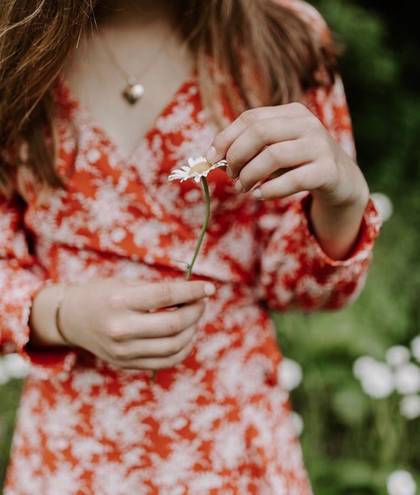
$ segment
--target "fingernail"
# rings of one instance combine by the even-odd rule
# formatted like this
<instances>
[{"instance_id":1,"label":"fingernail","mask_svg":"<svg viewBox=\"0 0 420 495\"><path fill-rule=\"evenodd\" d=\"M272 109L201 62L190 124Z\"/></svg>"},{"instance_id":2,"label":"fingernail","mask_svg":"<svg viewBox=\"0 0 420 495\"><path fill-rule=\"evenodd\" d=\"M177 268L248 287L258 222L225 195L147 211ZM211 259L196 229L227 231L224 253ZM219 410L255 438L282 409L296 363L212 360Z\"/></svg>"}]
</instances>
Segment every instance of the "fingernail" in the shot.
<instances>
[{"instance_id":1,"label":"fingernail","mask_svg":"<svg viewBox=\"0 0 420 495\"><path fill-rule=\"evenodd\" d=\"M240 181L241 180L237 180L234 185L234 188L236 192L241 192L243 191L243 187Z\"/></svg>"},{"instance_id":2,"label":"fingernail","mask_svg":"<svg viewBox=\"0 0 420 495\"><path fill-rule=\"evenodd\" d=\"M233 171L231 170L229 166L226 167L226 172L229 177L232 178L234 177Z\"/></svg>"},{"instance_id":3,"label":"fingernail","mask_svg":"<svg viewBox=\"0 0 420 495\"><path fill-rule=\"evenodd\" d=\"M258 200L262 200L263 198L262 193L260 188L256 188L256 189L252 191L252 194L254 198Z\"/></svg>"},{"instance_id":4,"label":"fingernail","mask_svg":"<svg viewBox=\"0 0 420 495\"><path fill-rule=\"evenodd\" d=\"M217 152L214 146L211 146L207 152L206 157L207 160L211 163L213 163L217 161Z\"/></svg>"},{"instance_id":5,"label":"fingernail","mask_svg":"<svg viewBox=\"0 0 420 495\"><path fill-rule=\"evenodd\" d=\"M210 283L206 283L204 287L204 291L207 296L211 296L212 295L216 292L216 288L214 284Z\"/></svg>"}]
</instances>

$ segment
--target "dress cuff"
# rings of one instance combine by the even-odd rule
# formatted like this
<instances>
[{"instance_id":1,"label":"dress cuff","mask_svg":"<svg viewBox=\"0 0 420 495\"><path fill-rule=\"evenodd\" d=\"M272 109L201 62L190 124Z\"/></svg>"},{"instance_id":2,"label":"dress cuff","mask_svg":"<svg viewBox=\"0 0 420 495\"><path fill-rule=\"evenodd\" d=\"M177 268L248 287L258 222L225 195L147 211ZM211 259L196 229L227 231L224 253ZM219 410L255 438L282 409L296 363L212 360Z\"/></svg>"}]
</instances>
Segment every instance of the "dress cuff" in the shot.
<instances>
[{"instance_id":1,"label":"dress cuff","mask_svg":"<svg viewBox=\"0 0 420 495\"><path fill-rule=\"evenodd\" d=\"M322 248L318 240L312 232L310 227L309 216L309 208L311 200L311 195L309 193L296 203L296 207L299 212L302 223L301 227L307 247L312 253L312 257L318 259L323 265L333 267L346 267L365 260L371 256L372 251L376 238L378 237L382 222L380 217L371 198L370 197L364 212L360 228L357 239L348 257L342 260L336 260L327 255Z\"/></svg>"},{"instance_id":2,"label":"dress cuff","mask_svg":"<svg viewBox=\"0 0 420 495\"><path fill-rule=\"evenodd\" d=\"M31 369L30 374L34 375L38 378L45 378L53 376L65 376L71 369L74 365L77 359L77 351L66 349L68 348L54 347L42 349L31 346L30 335L31 330L29 321L32 304L38 292L47 286L50 282L46 282L40 282L30 287L24 296L15 307L13 313L14 322L19 323L20 330L11 334L6 340L4 347L4 352L18 352L29 364Z\"/></svg>"}]
</instances>

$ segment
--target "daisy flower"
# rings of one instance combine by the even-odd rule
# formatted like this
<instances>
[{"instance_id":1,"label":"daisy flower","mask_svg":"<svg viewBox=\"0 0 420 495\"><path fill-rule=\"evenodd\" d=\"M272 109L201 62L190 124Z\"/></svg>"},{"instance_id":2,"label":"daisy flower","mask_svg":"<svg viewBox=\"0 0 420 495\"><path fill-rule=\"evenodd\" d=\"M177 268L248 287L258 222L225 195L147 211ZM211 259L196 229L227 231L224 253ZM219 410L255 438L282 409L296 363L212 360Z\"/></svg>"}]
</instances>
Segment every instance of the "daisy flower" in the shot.
<instances>
[{"instance_id":1,"label":"daisy flower","mask_svg":"<svg viewBox=\"0 0 420 495\"><path fill-rule=\"evenodd\" d=\"M202 178L206 178L209 173L213 170L227 165L226 160L221 160L215 163L210 163L207 159L202 156L194 158L188 158L188 165L183 166L179 169L174 169L167 179L170 181L178 180L181 182L191 179L198 183Z\"/></svg>"},{"instance_id":2,"label":"daisy flower","mask_svg":"<svg viewBox=\"0 0 420 495\"><path fill-rule=\"evenodd\" d=\"M197 244L194 253L192 260L187 266L186 273L186 278L188 281L191 277L194 264L197 258L206 233L210 218L211 204L211 200L207 181L207 177L210 172L216 169L227 165L226 159L213 163L209 162L206 158L202 156L188 159L188 164L172 171L168 178L169 181L179 180L181 182L192 179L197 183L201 181L202 186L205 199L206 210L205 217Z\"/></svg>"}]
</instances>

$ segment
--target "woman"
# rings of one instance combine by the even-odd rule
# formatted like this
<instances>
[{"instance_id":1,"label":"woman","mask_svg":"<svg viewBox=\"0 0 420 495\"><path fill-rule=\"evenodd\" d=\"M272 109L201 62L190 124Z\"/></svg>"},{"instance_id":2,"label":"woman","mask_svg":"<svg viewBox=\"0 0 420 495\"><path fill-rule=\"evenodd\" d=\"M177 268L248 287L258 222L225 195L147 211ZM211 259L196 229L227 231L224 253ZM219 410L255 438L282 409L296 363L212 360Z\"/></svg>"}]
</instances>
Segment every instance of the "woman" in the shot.
<instances>
[{"instance_id":1,"label":"woman","mask_svg":"<svg viewBox=\"0 0 420 495\"><path fill-rule=\"evenodd\" d=\"M282 311L295 306L304 310L341 307L358 296L365 278L379 224L362 174L355 162L350 120L340 79L335 71L333 43L324 22L314 9L299 0L140 1L100 1L6 0L0 18L2 177L0 253L0 315L1 345L4 352L18 351L34 364L22 398L5 491L6 495L29 494L309 494L310 489L293 429L288 395L279 386L277 372L281 357L266 306ZM229 167L211 172L212 222L192 281L183 281L184 262L191 259L205 208L199 187L194 182L168 183L167 176L191 157L205 154L211 163L225 158Z\"/></svg>"}]
</instances>

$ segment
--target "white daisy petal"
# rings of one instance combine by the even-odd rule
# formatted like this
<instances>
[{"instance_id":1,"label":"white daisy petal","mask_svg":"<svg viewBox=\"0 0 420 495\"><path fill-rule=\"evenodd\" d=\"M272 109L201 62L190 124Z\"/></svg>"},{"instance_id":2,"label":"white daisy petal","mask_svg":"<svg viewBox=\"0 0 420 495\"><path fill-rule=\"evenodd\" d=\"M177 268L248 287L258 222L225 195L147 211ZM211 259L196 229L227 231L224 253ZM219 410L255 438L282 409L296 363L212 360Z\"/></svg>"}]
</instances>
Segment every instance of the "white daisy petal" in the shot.
<instances>
[{"instance_id":1,"label":"white daisy petal","mask_svg":"<svg viewBox=\"0 0 420 495\"><path fill-rule=\"evenodd\" d=\"M213 163L208 162L206 158L202 156L196 157L191 157L187 159L188 165L183 166L179 169L174 169L168 177L168 181L178 180L182 182L189 179L193 179L196 183L200 182L202 177L207 177L211 171L216 169L227 165L226 160L220 160L219 162Z\"/></svg>"}]
</instances>

